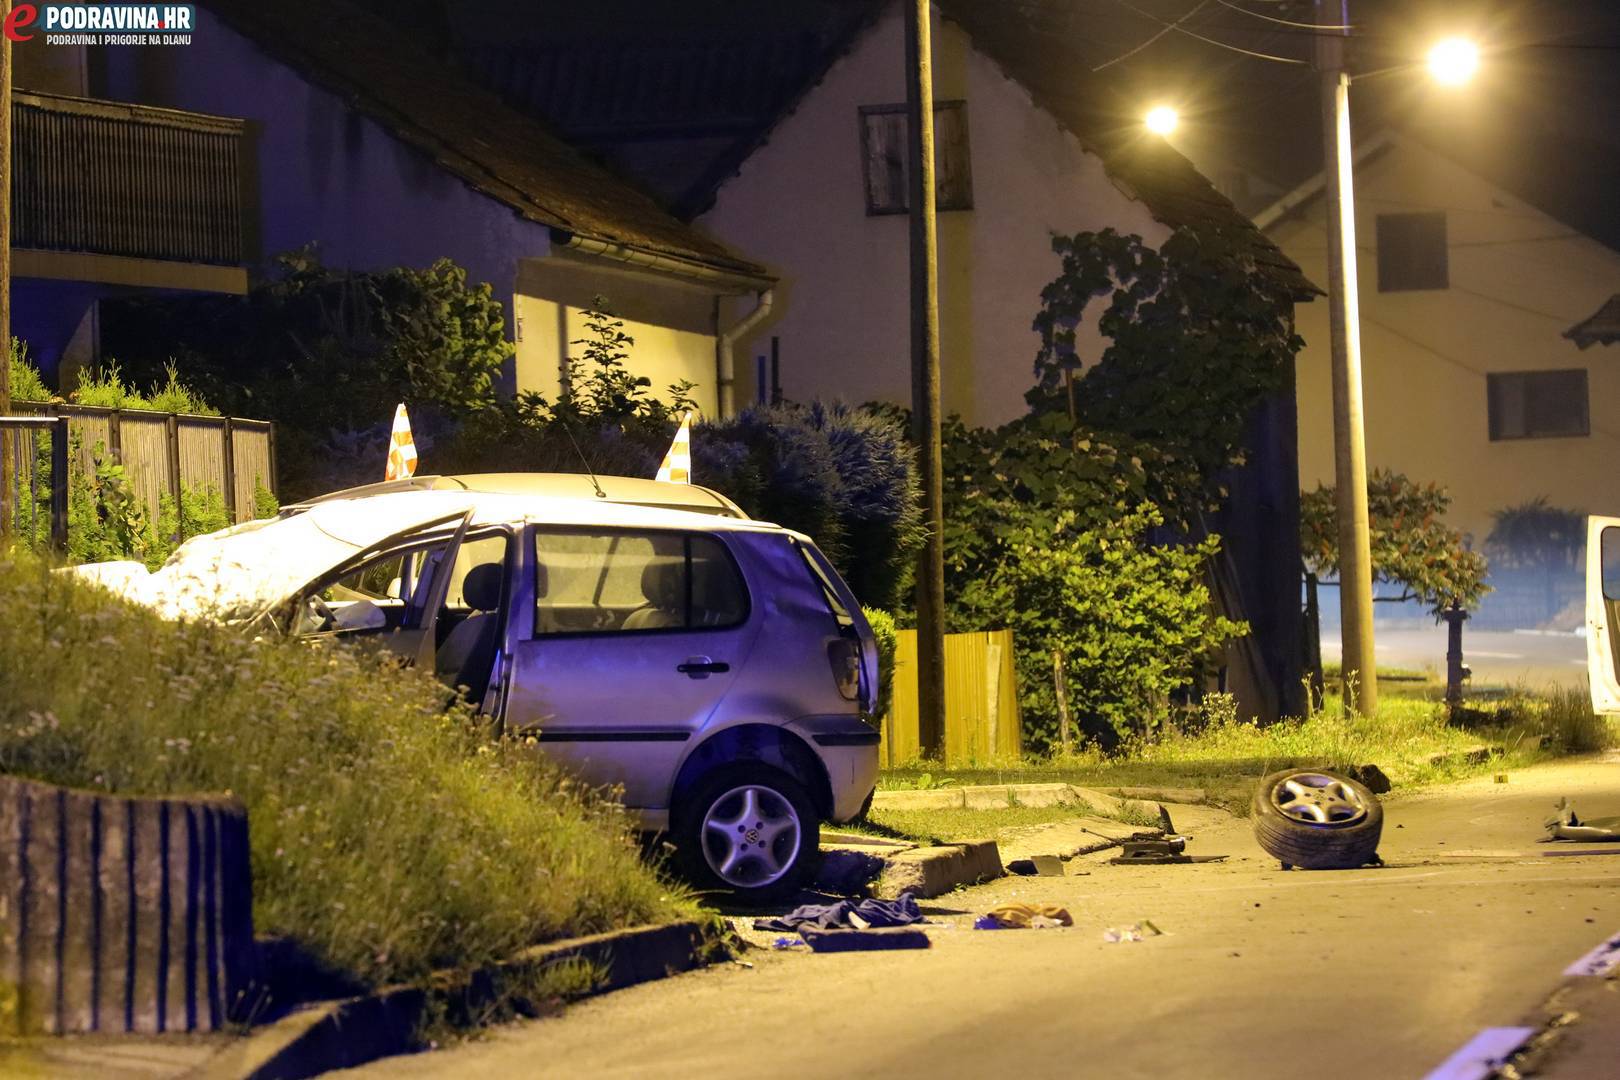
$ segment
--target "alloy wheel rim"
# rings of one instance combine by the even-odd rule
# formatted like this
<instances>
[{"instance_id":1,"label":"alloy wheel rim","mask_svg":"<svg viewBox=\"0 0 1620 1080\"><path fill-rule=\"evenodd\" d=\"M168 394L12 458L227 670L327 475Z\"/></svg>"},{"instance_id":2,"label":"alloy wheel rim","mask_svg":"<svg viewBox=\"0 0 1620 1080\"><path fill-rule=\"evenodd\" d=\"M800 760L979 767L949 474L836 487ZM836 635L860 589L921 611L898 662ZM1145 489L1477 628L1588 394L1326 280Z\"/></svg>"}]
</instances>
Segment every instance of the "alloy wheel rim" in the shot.
<instances>
[{"instance_id":1,"label":"alloy wheel rim","mask_svg":"<svg viewBox=\"0 0 1620 1080\"><path fill-rule=\"evenodd\" d=\"M1273 787L1270 801L1284 815L1298 822L1315 827L1344 827L1364 820L1368 813L1366 802L1356 790L1341 779L1319 773L1298 773L1290 776Z\"/></svg>"},{"instance_id":2,"label":"alloy wheel rim","mask_svg":"<svg viewBox=\"0 0 1620 1080\"><path fill-rule=\"evenodd\" d=\"M771 885L785 876L797 858L802 840L802 829L798 814L790 801L771 787L751 784L732 788L711 802L703 819L700 843L707 865L726 884L736 887L758 888Z\"/></svg>"}]
</instances>

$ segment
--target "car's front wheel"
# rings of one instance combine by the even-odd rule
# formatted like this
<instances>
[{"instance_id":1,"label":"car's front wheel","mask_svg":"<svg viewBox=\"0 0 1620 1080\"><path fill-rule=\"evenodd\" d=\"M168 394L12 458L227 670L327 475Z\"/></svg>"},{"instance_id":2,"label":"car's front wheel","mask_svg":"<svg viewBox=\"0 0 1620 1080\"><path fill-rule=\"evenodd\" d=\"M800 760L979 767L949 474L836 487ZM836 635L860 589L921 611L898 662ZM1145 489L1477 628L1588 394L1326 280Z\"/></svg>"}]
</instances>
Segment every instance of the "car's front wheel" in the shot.
<instances>
[{"instance_id":1,"label":"car's front wheel","mask_svg":"<svg viewBox=\"0 0 1620 1080\"><path fill-rule=\"evenodd\" d=\"M784 772L760 765L739 765L719 769L702 779L678 808L673 825L680 866L687 878L702 891L723 891L742 904L763 904L779 898L801 887L819 848L819 819L803 786Z\"/></svg>"}]
</instances>

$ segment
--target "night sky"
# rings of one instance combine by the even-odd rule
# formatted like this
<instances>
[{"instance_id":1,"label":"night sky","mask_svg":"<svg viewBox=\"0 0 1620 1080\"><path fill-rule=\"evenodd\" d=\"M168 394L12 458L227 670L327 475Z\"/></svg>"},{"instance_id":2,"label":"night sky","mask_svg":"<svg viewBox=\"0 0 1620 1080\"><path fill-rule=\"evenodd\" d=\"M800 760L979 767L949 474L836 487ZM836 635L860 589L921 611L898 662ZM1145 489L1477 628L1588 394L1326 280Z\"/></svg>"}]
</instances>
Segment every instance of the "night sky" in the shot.
<instances>
[{"instance_id":1,"label":"night sky","mask_svg":"<svg viewBox=\"0 0 1620 1080\"><path fill-rule=\"evenodd\" d=\"M1475 81L1463 88L1442 88L1430 82L1421 68L1378 75L1352 87L1352 128L1359 138L1391 125L1466 165L1563 221L1620 250L1620 5L1613 0L1349 0L1352 25L1351 71L1370 72L1420 61L1432 42L1451 33L1473 37L1486 53ZM1100 88L1123 114L1164 98L1181 106L1185 121L1176 141L1196 159L1218 157L1255 172L1287 190L1321 168L1318 74L1309 66L1252 58L1171 30L1156 42L1099 72ZM1317 32L1265 22L1241 10L1299 22L1313 21L1313 3L1258 0L1116 0L992 0L1046 19L1088 69L1105 64L1151 37L1167 23L1198 9L1181 27L1231 45L1294 60L1311 58Z\"/></svg>"},{"instance_id":2,"label":"night sky","mask_svg":"<svg viewBox=\"0 0 1620 1080\"><path fill-rule=\"evenodd\" d=\"M1468 34L1486 50L1484 65L1472 84L1459 90L1436 87L1418 69L1378 75L1352 87L1354 131L1366 137L1389 124L1473 169L1566 223L1620 247L1620 0L1350 0L1352 70L1367 72L1420 61L1432 41L1449 34ZM1175 141L1200 163L1217 162L1255 174L1285 191L1321 168L1318 74L1307 64L1258 59L1172 30L1121 60L1178 18L1181 28L1225 44L1290 60L1309 60L1317 31L1262 20L1314 21L1314 5L1306 0L979 0L1026 24L1044 61L1067 68L1098 97L1098 112L1130 125L1155 101L1174 101L1185 117ZM653 35L711 40L828 24L872 5L872 0L450 0L360 0L368 6L417 30L447 53L477 39L519 42L590 40L596 48L617 36Z\"/></svg>"}]
</instances>

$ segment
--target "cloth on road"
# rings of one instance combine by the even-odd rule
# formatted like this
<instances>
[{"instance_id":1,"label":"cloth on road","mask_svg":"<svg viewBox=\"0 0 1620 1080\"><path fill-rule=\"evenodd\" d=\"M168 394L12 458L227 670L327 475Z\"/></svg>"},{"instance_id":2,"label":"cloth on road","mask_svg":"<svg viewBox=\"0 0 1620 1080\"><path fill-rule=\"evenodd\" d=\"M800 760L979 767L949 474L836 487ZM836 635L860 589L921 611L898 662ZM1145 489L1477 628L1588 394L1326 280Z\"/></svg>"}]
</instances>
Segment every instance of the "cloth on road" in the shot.
<instances>
[{"instance_id":1,"label":"cloth on road","mask_svg":"<svg viewBox=\"0 0 1620 1080\"><path fill-rule=\"evenodd\" d=\"M755 930L785 932L798 931L806 927L821 929L899 927L925 921L914 896L908 892L893 901L869 899L858 902L844 901L828 905L804 905L781 917L756 919L753 925Z\"/></svg>"},{"instance_id":2,"label":"cloth on road","mask_svg":"<svg viewBox=\"0 0 1620 1080\"><path fill-rule=\"evenodd\" d=\"M1073 926L1072 916L1065 908L1055 905L1036 905L1024 903L1011 903L995 908L974 923L976 929L1043 928L1057 925Z\"/></svg>"}]
</instances>

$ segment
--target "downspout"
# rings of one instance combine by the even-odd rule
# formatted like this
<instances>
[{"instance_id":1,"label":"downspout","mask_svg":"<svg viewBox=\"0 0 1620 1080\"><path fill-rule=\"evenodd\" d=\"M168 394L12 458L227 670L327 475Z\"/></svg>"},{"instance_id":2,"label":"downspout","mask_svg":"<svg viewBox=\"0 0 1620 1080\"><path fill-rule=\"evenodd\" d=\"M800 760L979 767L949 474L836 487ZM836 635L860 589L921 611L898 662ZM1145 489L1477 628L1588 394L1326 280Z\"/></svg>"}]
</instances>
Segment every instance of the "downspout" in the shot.
<instances>
[{"instance_id":1,"label":"downspout","mask_svg":"<svg viewBox=\"0 0 1620 1080\"><path fill-rule=\"evenodd\" d=\"M718 393L717 397L719 418L724 419L734 414L734 348L737 342L764 321L769 315L773 307L774 291L771 287L758 291L756 307L731 327L717 334L716 343L717 375Z\"/></svg>"}]
</instances>

